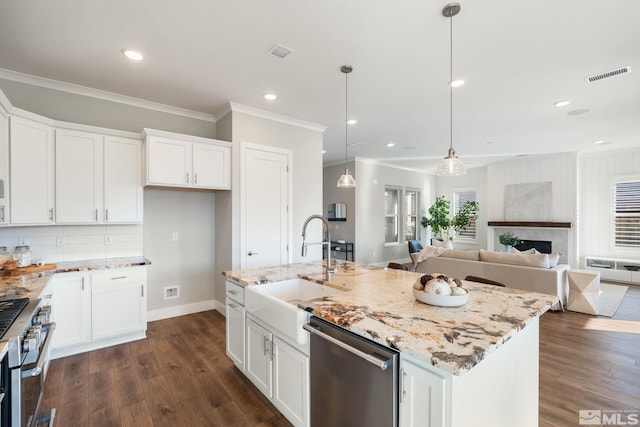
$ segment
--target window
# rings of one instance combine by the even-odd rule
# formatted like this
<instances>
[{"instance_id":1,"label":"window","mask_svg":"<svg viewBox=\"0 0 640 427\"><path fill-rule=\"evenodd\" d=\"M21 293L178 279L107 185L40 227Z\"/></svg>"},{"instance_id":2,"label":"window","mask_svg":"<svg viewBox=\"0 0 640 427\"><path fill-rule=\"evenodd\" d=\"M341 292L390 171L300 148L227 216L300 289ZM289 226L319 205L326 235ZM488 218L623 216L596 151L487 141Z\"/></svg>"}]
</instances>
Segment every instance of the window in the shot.
<instances>
[{"instance_id":1,"label":"window","mask_svg":"<svg viewBox=\"0 0 640 427\"><path fill-rule=\"evenodd\" d=\"M385 243L399 243L399 209L400 189L387 187L385 190Z\"/></svg>"},{"instance_id":2,"label":"window","mask_svg":"<svg viewBox=\"0 0 640 427\"><path fill-rule=\"evenodd\" d=\"M420 194L418 190L406 189L404 195L404 231L405 241L414 240L419 240L418 229L418 216L419 196Z\"/></svg>"},{"instance_id":3,"label":"window","mask_svg":"<svg viewBox=\"0 0 640 427\"><path fill-rule=\"evenodd\" d=\"M621 247L631 247L640 248L640 181L615 182L613 188L614 232L614 245Z\"/></svg>"},{"instance_id":4,"label":"window","mask_svg":"<svg viewBox=\"0 0 640 427\"><path fill-rule=\"evenodd\" d=\"M457 214L464 204L469 201L476 201L476 190L466 190L464 191L458 191L454 192L453 197L453 215ZM470 224L467 229L456 234L456 238L461 239L476 239L476 220L472 220Z\"/></svg>"}]
</instances>

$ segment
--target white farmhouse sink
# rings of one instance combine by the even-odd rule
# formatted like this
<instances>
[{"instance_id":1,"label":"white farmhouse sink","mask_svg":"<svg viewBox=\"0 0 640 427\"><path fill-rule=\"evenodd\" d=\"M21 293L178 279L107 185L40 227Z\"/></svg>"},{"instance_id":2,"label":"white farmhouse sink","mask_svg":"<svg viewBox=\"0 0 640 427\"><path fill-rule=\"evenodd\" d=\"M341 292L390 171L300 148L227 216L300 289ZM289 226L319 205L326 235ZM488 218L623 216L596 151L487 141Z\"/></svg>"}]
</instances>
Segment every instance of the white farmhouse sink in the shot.
<instances>
[{"instance_id":1,"label":"white farmhouse sink","mask_svg":"<svg viewBox=\"0 0 640 427\"><path fill-rule=\"evenodd\" d=\"M303 279L292 279L283 281L251 286L245 288L245 310L302 345L307 344L308 334L301 326L309 320L309 314L297 306L299 302L336 295L342 292L336 289Z\"/></svg>"}]
</instances>

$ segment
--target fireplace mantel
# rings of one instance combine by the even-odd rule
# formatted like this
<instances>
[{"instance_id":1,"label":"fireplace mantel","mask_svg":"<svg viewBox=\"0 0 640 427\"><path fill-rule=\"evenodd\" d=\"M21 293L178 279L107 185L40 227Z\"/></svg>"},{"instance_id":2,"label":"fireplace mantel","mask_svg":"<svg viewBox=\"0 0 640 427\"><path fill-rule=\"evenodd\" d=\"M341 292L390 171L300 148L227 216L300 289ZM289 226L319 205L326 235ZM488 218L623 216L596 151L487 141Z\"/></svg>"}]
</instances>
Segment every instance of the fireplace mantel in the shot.
<instances>
[{"instance_id":1,"label":"fireplace mantel","mask_svg":"<svg viewBox=\"0 0 640 427\"><path fill-rule=\"evenodd\" d=\"M553 222L531 221L489 221L488 224L489 227L515 227L538 228L561 228L568 229L572 228L572 222Z\"/></svg>"}]
</instances>

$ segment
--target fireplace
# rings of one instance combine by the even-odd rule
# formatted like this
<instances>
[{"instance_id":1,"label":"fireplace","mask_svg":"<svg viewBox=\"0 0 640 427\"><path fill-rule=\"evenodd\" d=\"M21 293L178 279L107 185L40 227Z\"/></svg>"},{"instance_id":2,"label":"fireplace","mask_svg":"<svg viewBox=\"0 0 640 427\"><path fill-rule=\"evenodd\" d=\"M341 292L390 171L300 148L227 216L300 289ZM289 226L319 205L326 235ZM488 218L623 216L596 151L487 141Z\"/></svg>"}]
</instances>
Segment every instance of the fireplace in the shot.
<instances>
[{"instance_id":1,"label":"fireplace","mask_svg":"<svg viewBox=\"0 0 640 427\"><path fill-rule=\"evenodd\" d=\"M558 253L560 256L560 263L564 264L568 263L568 258L570 243L570 231L573 225L569 222L524 222L502 221L489 221L488 226L488 250L501 250L502 246L499 242L499 235L509 231L519 237L522 241L537 242L544 242L542 244L535 243L528 248L535 247L540 253ZM527 247L516 245L516 249L525 251Z\"/></svg>"},{"instance_id":2,"label":"fireplace","mask_svg":"<svg viewBox=\"0 0 640 427\"><path fill-rule=\"evenodd\" d=\"M526 251L531 249L535 249L541 253L552 254L552 241L540 240L531 240L523 239L516 245L513 247L519 251Z\"/></svg>"}]
</instances>

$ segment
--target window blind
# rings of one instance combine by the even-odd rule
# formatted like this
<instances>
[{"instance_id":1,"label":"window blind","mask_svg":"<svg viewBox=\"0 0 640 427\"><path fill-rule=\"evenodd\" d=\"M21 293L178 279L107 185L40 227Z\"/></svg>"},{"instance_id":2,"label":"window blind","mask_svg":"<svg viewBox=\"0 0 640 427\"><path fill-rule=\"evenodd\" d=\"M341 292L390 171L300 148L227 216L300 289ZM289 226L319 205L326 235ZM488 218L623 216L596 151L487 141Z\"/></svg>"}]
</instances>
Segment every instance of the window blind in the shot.
<instances>
[{"instance_id":1,"label":"window blind","mask_svg":"<svg viewBox=\"0 0 640 427\"><path fill-rule=\"evenodd\" d=\"M454 215L458 212L466 202L471 201L476 201L476 191L470 190L468 191L464 191L454 192ZM456 237L466 239L476 239L476 220L472 220L466 230L457 233Z\"/></svg>"},{"instance_id":2,"label":"window blind","mask_svg":"<svg viewBox=\"0 0 640 427\"><path fill-rule=\"evenodd\" d=\"M614 242L615 246L630 247L640 247L640 181L629 181L627 182L618 182L614 184L614 207Z\"/></svg>"}]
</instances>

